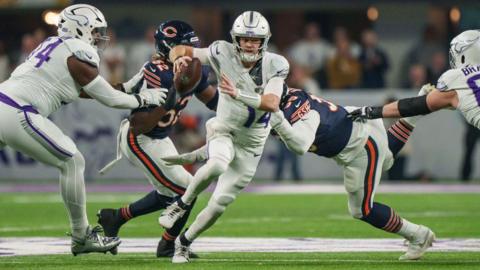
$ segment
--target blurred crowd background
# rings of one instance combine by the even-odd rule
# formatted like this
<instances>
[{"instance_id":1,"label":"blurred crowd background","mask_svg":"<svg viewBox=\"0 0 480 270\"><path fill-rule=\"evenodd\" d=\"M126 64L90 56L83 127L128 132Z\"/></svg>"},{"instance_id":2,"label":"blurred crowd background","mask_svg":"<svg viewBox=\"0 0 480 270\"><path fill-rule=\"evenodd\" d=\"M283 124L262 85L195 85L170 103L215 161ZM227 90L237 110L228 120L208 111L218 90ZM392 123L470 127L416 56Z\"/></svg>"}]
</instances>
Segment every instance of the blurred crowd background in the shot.
<instances>
[{"instance_id":1,"label":"blurred crowd background","mask_svg":"<svg viewBox=\"0 0 480 270\"><path fill-rule=\"evenodd\" d=\"M326 95L343 92L350 94L382 92L386 98L405 92L417 92L424 83L435 83L440 75L448 69L448 49L450 39L463 30L480 28L480 3L476 1L387 1L309 1L280 0L274 1L178 1L112 0L92 1L30 0L0 0L0 82L8 78L10 72L26 58L32 50L48 36L56 34L56 15L65 6L76 3L87 3L97 6L104 14L109 24L110 45L102 52L101 73L112 83L125 81L138 71L144 62L149 60L154 50L154 32L159 23L168 19L180 19L190 23L194 27L204 47L217 39L230 40L229 30L236 16L245 10L256 10L262 12L270 23L272 34L268 50L284 55L289 59L291 66L288 82L290 87L302 88L316 95ZM189 151L202 144L201 121L194 115L184 114L176 132L176 140L180 152ZM292 155L279 143L276 158L276 167L273 171L273 179L302 179L302 171L296 157ZM471 179L473 150L479 135L475 129L465 128L464 150L458 178ZM393 170L391 179L432 179L430 173L422 170L412 175L406 175L404 160L395 163L402 168ZM292 172L291 176L283 176L283 169ZM407 147L400 159L412 150ZM292 170L284 164L291 160Z\"/></svg>"}]
</instances>

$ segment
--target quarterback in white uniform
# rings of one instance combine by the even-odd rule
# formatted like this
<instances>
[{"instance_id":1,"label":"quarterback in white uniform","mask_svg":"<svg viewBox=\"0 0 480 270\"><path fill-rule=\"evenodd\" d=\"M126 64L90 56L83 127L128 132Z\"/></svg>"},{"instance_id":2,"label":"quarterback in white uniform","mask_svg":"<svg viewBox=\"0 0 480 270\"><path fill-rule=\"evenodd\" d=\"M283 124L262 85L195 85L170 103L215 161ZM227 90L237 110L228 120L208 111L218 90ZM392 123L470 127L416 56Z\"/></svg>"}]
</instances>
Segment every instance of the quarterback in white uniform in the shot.
<instances>
[{"instance_id":1,"label":"quarterback in white uniform","mask_svg":"<svg viewBox=\"0 0 480 270\"><path fill-rule=\"evenodd\" d=\"M438 80L436 87L428 85L423 87L429 87L432 91L426 96L402 99L383 106L373 107L363 107L349 114L353 119L367 119L403 117L427 114L431 112L446 108L455 108L461 112L469 123L477 128L480 128L480 31L476 30L467 30L452 39L449 52L451 69L445 72Z\"/></svg>"},{"instance_id":2,"label":"quarterback in white uniform","mask_svg":"<svg viewBox=\"0 0 480 270\"><path fill-rule=\"evenodd\" d=\"M61 12L58 24L58 36L48 38L33 51L24 63L15 69L8 80L0 84L0 148L7 145L44 163L56 167L60 170L61 193L70 218L72 241L71 251L75 255L81 253L109 251L121 242L118 238L103 237L98 234L102 229L90 227L87 219L85 201L84 171L85 161L72 140L68 137L51 121L47 117L61 106L76 100L80 95L94 98L101 103L109 107L130 109L148 105L159 105L165 101L165 91L157 89L149 89L137 95L130 95L116 90L98 74L99 57L96 47L109 39L104 35L107 23L102 13L96 7L80 4L67 7ZM125 90L137 82L136 77L122 86Z\"/></svg>"},{"instance_id":3,"label":"quarterback in white uniform","mask_svg":"<svg viewBox=\"0 0 480 270\"><path fill-rule=\"evenodd\" d=\"M189 245L201 233L213 225L225 210L227 206L233 202L242 189L248 185L255 173L266 140L270 131L269 121L270 113L277 110L283 92L286 88L284 82L289 70L288 62L284 57L266 51L268 41L271 35L268 22L260 13L252 11L243 12L235 21L231 31L233 43L222 41L216 41L207 48L195 48L184 46L176 46L170 52L170 60L175 63L174 69L182 69L194 56L203 63L211 66L215 72L220 83L219 88L222 93L219 98L216 117L210 120L207 125L208 143L207 147L208 157L206 164L199 169L182 197L166 209L159 218L159 223L169 229L186 211L197 195L205 189L213 179L219 177L217 185L207 206L198 215L189 229L178 237L175 243L175 252L172 262L177 263L188 262Z\"/></svg>"}]
</instances>

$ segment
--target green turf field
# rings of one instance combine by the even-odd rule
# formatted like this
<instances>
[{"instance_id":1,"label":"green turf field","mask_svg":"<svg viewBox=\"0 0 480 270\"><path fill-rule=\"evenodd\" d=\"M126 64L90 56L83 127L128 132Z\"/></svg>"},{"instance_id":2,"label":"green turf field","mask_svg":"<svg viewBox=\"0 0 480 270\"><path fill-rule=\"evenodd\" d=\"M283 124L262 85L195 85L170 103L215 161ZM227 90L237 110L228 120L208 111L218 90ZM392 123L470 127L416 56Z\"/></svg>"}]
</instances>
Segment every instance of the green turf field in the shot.
<instances>
[{"instance_id":1,"label":"green turf field","mask_svg":"<svg viewBox=\"0 0 480 270\"><path fill-rule=\"evenodd\" d=\"M200 254L202 258L186 266L172 266L167 259L155 259L152 249L152 254L121 254L117 256L91 255L76 257L64 255L0 257L0 269L57 269L61 268L76 269L94 268L111 269L144 269L162 266L173 268L185 267L187 269L217 269L224 268L233 269L274 268L303 269L307 268L340 269L410 269L414 265L416 269L469 269L480 268L480 253L446 253L440 252L428 253L422 261L406 263L396 261L400 253L247 253L206 253ZM202 236L255 237L317 237L340 238L388 238L397 236L380 231L362 222L349 217L347 208L346 195L338 194L296 195L266 195L242 194L217 223ZM378 194L375 200L391 206L402 216L414 222L424 224L432 228L439 238L480 238L480 207L478 194L427 194L423 195L389 194ZM67 215L58 193L32 194L0 194L0 211L3 217L0 221L0 237L64 236L68 228ZM142 196L142 194L114 193L110 194L90 193L88 197L88 210L91 223L96 221L95 212L101 208L122 206ZM163 231L157 224L158 213L131 220L121 231L121 237L160 237ZM195 209L194 216L206 203L206 197L201 197Z\"/></svg>"}]
</instances>

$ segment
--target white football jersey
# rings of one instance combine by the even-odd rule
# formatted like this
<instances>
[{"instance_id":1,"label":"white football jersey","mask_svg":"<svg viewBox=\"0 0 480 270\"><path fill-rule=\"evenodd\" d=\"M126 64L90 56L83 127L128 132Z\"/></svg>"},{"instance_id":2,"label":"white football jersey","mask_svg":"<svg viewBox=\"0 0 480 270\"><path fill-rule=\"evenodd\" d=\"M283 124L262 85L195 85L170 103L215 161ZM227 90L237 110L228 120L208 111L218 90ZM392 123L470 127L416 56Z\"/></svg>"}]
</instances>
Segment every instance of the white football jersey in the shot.
<instances>
[{"instance_id":1,"label":"white football jersey","mask_svg":"<svg viewBox=\"0 0 480 270\"><path fill-rule=\"evenodd\" d=\"M464 116L468 122L478 128L480 128L480 65L474 66L448 70L438 80L436 88L441 91L447 91L456 90L459 99L459 103L457 108Z\"/></svg>"},{"instance_id":2,"label":"white football jersey","mask_svg":"<svg viewBox=\"0 0 480 270\"><path fill-rule=\"evenodd\" d=\"M286 78L289 71L289 65L287 61L284 57L277 54L266 52L260 61L253 68L249 69L245 68L235 52L235 48L232 44L225 41L216 41L209 46L208 60L212 68L215 72L219 81L223 73L233 82L236 87L246 94L263 94L264 89L270 79L277 77ZM269 134L270 128L269 122L270 114L266 112L248 107L243 103L232 98L225 94L220 94L217 109L217 119L233 132L235 143L252 147L262 147Z\"/></svg>"},{"instance_id":3,"label":"white football jersey","mask_svg":"<svg viewBox=\"0 0 480 270\"><path fill-rule=\"evenodd\" d=\"M26 61L15 69L8 80L0 84L0 91L14 100L21 105L33 105L43 116L47 116L58 109L61 105L72 102L78 98L81 88L79 84L74 81L68 69L67 62L68 57L74 55L79 59L92 65L98 67L100 59L97 51L93 47L81 40L72 38L65 39L55 36L48 38L35 49L29 56Z\"/></svg>"}]
</instances>

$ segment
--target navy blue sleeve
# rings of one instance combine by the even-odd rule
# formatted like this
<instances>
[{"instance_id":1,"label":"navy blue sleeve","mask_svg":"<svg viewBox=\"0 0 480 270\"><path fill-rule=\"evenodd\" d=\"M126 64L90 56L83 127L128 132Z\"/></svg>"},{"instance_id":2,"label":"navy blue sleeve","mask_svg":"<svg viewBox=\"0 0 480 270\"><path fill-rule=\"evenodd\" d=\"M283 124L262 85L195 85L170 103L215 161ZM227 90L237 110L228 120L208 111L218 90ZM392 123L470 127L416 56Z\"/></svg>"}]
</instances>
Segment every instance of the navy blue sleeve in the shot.
<instances>
[{"instance_id":1,"label":"navy blue sleeve","mask_svg":"<svg viewBox=\"0 0 480 270\"><path fill-rule=\"evenodd\" d=\"M208 83L208 79L210 71L210 67L204 65L203 67L202 65L202 76L200 81L197 86L193 91L194 94L198 94L206 90L209 85Z\"/></svg>"}]
</instances>

